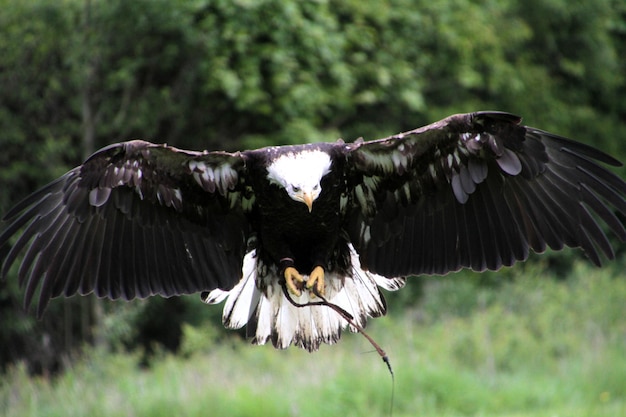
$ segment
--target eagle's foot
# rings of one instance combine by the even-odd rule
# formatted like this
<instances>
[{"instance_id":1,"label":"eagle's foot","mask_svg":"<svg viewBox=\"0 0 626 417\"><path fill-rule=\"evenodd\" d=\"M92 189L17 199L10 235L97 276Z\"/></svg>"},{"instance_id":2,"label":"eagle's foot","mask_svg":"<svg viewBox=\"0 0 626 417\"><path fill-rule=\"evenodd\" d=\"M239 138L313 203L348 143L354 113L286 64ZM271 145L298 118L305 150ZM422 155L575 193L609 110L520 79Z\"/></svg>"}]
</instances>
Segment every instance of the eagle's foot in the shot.
<instances>
[{"instance_id":1,"label":"eagle's foot","mask_svg":"<svg viewBox=\"0 0 626 417\"><path fill-rule=\"evenodd\" d=\"M324 295L325 288L324 277L324 269L320 266L316 266L310 274L308 279L306 283L306 288L310 290L313 295L316 293L320 295Z\"/></svg>"},{"instance_id":2,"label":"eagle's foot","mask_svg":"<svg viewBox=\"0 0 626 417\"><path fill-rule=\"evenodd\" d=\"M293 267L287 267L284 271L284 276L286 285L289 292L296 296L300 296L302 294L301 290L304 285L304 279L300 273Z\"/></svg>"}]
</instances>

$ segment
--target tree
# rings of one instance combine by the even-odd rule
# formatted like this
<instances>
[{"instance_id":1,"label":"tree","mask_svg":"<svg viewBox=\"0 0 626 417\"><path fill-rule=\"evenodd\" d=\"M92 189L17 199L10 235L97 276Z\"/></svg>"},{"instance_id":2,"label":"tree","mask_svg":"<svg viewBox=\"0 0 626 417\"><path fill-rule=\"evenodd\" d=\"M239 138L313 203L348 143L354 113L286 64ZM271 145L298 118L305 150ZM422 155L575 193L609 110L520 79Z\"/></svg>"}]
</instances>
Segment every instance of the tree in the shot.
<instances>
[{"instance_id":1,"label":"tree","mask_svg":"<svg viewBox=\"0 0 626 417\"><path fill-rule=\"evenodd\" d=\"M452 113L488 109L500 109L525 115L530 124L590 142L626 160L623 140L626 126L625 81L626 9L620 0L600 0L595 2L494 0L391 0L376 2L327 0L312 2L289 0L232 1L216 0L175 1L167 0L108 1L0 0L0 126L0 212L4 212L17 200L79 163L89 151L116 141L139 138L195 149L234 149L308 141L380 137L422 125ZM21 296L14 277L0 284L0 344L16 348L2 350L3 362L24 351L32 355L47 337L50 358L57 356L60 346L69 344L61 328L84 329L85 322L73 317L67 325L63 308L53 304L39 325L19 308ZM210 314L219 315L219 309L205 309ZM106 310L116 310L115 304L106 304ZM51 364L40 358L43 367Z\"/></svg>"}]
</instances>

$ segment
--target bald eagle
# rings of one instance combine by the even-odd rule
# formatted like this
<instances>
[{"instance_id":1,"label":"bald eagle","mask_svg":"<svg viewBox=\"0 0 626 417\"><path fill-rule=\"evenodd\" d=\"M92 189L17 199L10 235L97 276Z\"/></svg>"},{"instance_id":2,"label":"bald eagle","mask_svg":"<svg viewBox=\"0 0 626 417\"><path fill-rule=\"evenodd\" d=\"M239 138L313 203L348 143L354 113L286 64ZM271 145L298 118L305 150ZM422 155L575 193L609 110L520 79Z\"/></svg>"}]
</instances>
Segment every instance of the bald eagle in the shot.
<instances>
[{"instance_id":1,"label":"bald eagle","mask_svg":"<svg viewBox=\"0 0 626 417\"><path fill-rule=\"evenodd\" d=\"M20 253L25 252L17 274L25 292L25 306L37 297L40 316L52 297L94 293L99 297L128 300L158 295L166 297L200 292L203 301L210 304L224 301L223 322L228 329L245 327L254 344L271 343L281 349L293 344L312 351L338 340L343 329L364 326L367 318L383 315L387 308L379 287L392 291L403 286L407 275L442 274L468 267L475 271L494 270L527 259L529 252L580 246L594 264L615 256L604 228L624 241L626 232L622 219L626 212L626 183L599 163L620 166L616 159L592 147L522 124L519 117L501 111L454 115L425 127L374 141L322 143L272 147L240 152L194 152L138 140L110 145L93 154L82 164L20 202L3 217L8 224L0 237L0 247L13 244L1 257L3 279ZM354 319L350 322L326 306L308 304L320 296L344 310Z\"/></svg>"}]
</instances>

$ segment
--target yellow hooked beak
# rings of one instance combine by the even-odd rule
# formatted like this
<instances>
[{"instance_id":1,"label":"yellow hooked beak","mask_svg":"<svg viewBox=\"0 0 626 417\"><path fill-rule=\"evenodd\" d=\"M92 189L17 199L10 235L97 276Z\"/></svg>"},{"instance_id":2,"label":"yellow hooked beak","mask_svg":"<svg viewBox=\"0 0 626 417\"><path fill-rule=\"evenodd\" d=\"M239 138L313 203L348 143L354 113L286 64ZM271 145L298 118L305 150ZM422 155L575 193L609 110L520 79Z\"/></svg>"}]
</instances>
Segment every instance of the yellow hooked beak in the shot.
<instances>
[{"instance_id":1,"label":"yellow hooked beak","mask_svg":"<svg viewBox=\"0 0 626 417\"><path fill-rule=\"evenodd\" d=\"M308 207L309 212L313 211L312 210L312 205L315 198L315 197L312 193L306 192L301 192L299 196L299 197L304 204Z\"/></svg>"},{"instance_id":2,"label":"yellow hooked beak","mask_svg":"<svg viewBox=\"0 0 626 417\"><path fill-rule=\"evenodd\" d=\"M306 188L294 187L288 191L290 197L295 201L303 203L307 206L309 213L311 213L313 208L313 202L319 197L321 190L319 186L315 186L308 189Z\"/></svg>"}]
</instances>

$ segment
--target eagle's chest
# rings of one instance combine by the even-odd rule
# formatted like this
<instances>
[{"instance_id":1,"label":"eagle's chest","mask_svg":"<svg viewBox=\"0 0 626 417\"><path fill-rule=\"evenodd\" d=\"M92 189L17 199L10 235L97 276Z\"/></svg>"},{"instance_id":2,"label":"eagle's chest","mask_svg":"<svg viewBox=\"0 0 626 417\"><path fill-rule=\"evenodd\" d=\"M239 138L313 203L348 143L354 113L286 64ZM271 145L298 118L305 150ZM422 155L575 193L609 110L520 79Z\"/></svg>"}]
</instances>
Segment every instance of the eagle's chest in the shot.
<instances>
[{"instance_id":1,"label":"eagle's chest","mask_svg":"<svg viewBox=\"0 0 626 417\"><path fill-rule=\"evenodd\" d=\"M322 190L318 198L314 201L310 213L306 204L291 199L284 189L275 185L269 185L257 203L258 213L258 235L259 253L265 262L278 263L281 259L288 258L294 259L297 268L304 270L310 270L314 264L327 264L330 255L337 252L338 238L341 234L343 220L340 210L340 202L343 189L342 184L335 176L329 176L322 179L321 184Z\"/></svg>"},{"instance_id":2,"label":"eagle's chest","mask_svg":"<svg viewBox=\"0 0 626 417\"><path fill-rule=\"evenodd\" d=\"M341 222L340 203L340 194L337 183L332 185L328 182L320 195L314 202L310 212L305 204L292 200L281 188L274 186L270 187L271 191L259 206L260 220L265 230L271 233L281 234L287 240L314 239L319 236L324 236L330 233L336 233Z\"/></svg>"}]
</instances>

